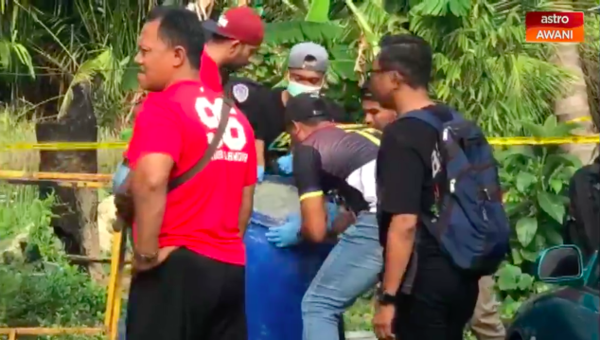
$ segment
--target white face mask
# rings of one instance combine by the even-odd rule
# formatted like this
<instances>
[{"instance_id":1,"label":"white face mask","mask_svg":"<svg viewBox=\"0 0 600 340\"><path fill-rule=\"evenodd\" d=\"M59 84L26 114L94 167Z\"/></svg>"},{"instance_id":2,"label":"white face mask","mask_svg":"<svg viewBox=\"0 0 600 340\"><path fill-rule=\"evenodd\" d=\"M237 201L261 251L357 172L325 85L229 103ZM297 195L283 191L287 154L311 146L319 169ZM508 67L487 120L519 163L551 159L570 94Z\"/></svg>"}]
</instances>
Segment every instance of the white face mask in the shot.
<instances>
[{"instance_id":1,"label":"white face mask","mask_svg":"<svg viewBox=\"0 0 600 340\"><path fill-rule=\"evenodd\" d=\"M319 93L322 88L322 86L311 86L292 81L290 80L288 84L287 89L288 93L292 96L296 96L303 93Z\"/></svg>"}]
</instances>

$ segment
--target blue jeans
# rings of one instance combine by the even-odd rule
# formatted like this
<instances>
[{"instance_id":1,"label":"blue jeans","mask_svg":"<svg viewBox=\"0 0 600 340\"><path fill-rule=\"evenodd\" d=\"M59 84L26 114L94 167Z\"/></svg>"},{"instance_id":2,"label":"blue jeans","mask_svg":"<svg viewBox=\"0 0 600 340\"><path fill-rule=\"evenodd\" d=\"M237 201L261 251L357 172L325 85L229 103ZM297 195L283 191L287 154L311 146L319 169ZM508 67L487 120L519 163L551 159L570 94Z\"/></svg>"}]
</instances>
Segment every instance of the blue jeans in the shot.
<instances>
[{"instance_id":1,"label":"blue jeans","mask_svg":"<svg viewBox=\"0 0 600 340\"><path fill-rule=\"evenodd\" d=\"M371 213L364 213L359 215L356 224L348 228L342 235L339 241L325 260L304 296L302 303L303 335L303 340L339 340L338 325L344 311L354 303L358 297L375 285L383 266L382 249L379 242L378 228L375 215Z\"/></svg>"}]
</instances>

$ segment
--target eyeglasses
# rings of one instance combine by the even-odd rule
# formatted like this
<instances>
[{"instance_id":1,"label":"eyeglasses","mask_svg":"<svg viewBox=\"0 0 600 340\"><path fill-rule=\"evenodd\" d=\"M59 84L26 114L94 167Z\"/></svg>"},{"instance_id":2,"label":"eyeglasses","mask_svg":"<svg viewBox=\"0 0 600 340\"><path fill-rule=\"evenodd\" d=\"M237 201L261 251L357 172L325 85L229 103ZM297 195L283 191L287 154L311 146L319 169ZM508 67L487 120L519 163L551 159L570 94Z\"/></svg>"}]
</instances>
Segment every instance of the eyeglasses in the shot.
<instances>
[{"instance_id":1,"label":"eyeglasses","mask_svg":"<svg viewBox=\"0 0 600 340\"><path fill-rule=\"evenodd\" d=\"M367 72L367 79L371 78L372 75L388 72L390 70L380 69L372 69L368 71Z\"/></svg>"}]
</instances>

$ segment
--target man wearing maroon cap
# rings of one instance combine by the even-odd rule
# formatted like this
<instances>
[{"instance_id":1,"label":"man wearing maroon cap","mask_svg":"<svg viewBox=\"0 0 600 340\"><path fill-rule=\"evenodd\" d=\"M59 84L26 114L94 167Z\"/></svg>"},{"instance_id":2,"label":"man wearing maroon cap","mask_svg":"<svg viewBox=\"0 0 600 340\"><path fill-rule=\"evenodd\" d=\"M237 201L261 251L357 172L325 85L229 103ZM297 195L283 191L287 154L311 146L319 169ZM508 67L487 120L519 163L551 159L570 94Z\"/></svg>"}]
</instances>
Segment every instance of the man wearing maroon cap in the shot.
<instances>
[{"instance_id":1,"label":"man wearing maroon cap","mask_svg":"<svg viewBox=\"0 0 600 340\"><path fill-rule=\"evenodd\" d=\"M264 34L264 25L259 15L250 8L245 6L230 9L223 14L217 21L209 20L205 21L203 25L205 30L209 32L211 36L205 46L201 61L200 78L204 85L216 92L222 92L225 80L221 78L221 71L234 71L249 64L250 57L257 51L263 40Z\"/></svg>"}]
</instances>

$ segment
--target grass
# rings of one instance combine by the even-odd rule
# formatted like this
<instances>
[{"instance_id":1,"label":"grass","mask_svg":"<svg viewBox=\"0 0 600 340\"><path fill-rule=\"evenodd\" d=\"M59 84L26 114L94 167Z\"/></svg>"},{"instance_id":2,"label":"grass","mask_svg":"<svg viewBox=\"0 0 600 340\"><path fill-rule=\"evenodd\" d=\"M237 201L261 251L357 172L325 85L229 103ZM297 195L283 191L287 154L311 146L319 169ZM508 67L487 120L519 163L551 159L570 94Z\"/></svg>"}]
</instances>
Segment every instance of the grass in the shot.
<instances>
[{"instance_id":1,"label":"grass","mask_svg":"<svg viewBox=\"0 0 600 340\"><path fill-rule=\"evenodd\" d=\"M3 250L11 241L11 237L28 230L27 245L24 250L27 259L36 261L18 260L0 266L0 327L37 327L81 326L96 327L102 325L105 300L105 288L94 283L80 268L70 265L65 256L62 246L49 226L52 215L50 210L54 201L52 196L45 200L38 199L37 188L30 186L0 184L0 246ZM66 339L81 340L99 339L95 337L74 336L64 337L39 337L40 340Z\"/></svg>"}]
</instances>

